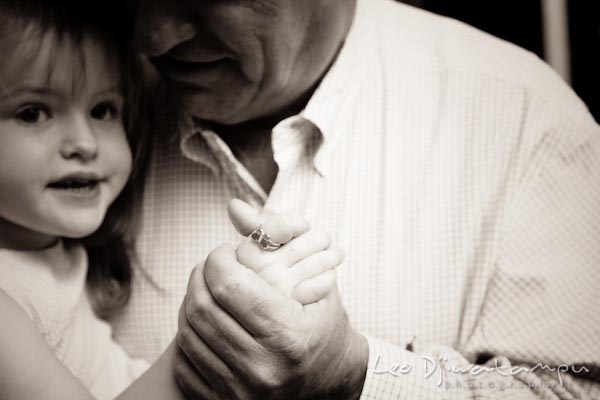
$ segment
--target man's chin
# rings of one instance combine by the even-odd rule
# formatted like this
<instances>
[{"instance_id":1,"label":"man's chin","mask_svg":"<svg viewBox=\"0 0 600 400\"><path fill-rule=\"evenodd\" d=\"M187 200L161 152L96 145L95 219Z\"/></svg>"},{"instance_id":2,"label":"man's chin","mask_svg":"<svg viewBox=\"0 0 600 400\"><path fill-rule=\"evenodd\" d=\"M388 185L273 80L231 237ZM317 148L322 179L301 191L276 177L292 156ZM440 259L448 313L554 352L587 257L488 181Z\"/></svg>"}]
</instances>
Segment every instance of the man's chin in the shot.
<instances>
[{"instance_id":1,"label":"man's chin","mask_svg":"<svg viewBox=\"0 0 600 400\"><path fill-rule=\"evenodd\" d=\"M234 98L235 99L214 96L212 93L196 93L192 94L185 94L182 98L183 104L188 113L196 119L222 125L232 125L247 121L253 118L248 109L242 102L242 97Z\"/></svg>"}]
</instances>

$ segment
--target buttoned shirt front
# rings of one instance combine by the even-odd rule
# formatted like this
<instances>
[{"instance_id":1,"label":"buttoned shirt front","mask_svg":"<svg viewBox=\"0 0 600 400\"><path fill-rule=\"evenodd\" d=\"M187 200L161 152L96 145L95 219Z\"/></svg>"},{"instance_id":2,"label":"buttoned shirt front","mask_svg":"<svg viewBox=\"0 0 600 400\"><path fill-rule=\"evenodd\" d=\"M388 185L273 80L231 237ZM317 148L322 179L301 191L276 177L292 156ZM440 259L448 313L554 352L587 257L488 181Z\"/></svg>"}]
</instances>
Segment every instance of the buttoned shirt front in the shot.
<instances>
[{"instance_id":1,"label":"buttoned shirt front","mask_svg":"<svg viewBox=\"0 0 600 400\"><path fill-rule=\"evenodd\" d=\"M501 365L598 365L600 361L600 188L600 131L582 102L547 66L527 52L454 21L387 0L359 0L354 24L337 59L302 113L281 122L273 129L272 144L279 171L271 192L266 194L217 134L196 127L183 131L177 140L163 140L155 148L144 197L142 230L139 242L139 265L129 306L113 320L117 339L132 355L155 359L176 335L178 313L190 271L218 245L240 239L227 218L227 202L235 197L275 211L299 213L320 229L329 232L347 256L337 275L342 299L353 325L368 337L370 357L362 398L516 398L553 393L560 397L595 389L592 382L546 371L519 371L508 375L455 373L440 367L443 384L422 369L431 359L442 367L468 365L484 353ZM396 366L412 366L405 374Z\"/></svg>"}]
</instances>

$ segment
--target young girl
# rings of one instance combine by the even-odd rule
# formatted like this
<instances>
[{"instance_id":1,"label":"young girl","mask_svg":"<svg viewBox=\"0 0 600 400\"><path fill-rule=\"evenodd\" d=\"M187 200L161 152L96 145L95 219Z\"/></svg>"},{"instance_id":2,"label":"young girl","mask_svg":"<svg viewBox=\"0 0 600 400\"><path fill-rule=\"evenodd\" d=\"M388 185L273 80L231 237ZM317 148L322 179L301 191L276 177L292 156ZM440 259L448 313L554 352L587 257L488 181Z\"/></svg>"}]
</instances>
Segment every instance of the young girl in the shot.
<instances>
[{"instance_id":1,"label":"young girl","mask_svg":"<svg viewBox=\"0 0 600 400\"><path fill-rule=\"evenodd\" d=\"M141 74L139 65L127 43L127 29L111 17L125 12L106 1L94 9L86 2L35 1L27 0L12 1L0 0L0 115L0 315L3 322L0 331L0 398L70 399L113 398L131 385L121 398L180 398L171 374L173 343L150 369L146 362L130 358L112 339L110 326L101 319L125 304L129 295L136 203L140 192L149 139L143 125L139 78ZM285 265L279 273L265 272L266 281L289 294L302 282L338 265L342 261L339 255L331 265L321 265L304 275L286 276ZM249 263L260 267L262 254L257 254ZM307 256L326 249L322 247L305 250ZM299 301L308 302L320 299L298 296ZM321 279L317 294L326 292Z\"/></svg>"}]
</instances>

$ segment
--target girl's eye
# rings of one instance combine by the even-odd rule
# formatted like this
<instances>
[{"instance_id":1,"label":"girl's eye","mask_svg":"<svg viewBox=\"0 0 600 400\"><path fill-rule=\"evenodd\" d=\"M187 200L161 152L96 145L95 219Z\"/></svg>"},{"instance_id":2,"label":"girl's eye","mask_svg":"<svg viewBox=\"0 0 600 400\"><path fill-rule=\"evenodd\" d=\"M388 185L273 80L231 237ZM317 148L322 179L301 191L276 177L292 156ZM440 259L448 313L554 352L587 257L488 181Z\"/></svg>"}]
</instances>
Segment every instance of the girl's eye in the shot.
<instances>
[{"instance_id":1,"label":"girl's eye","mask_svg":"<svg viewBox=\"0 0 600 400\"><path fill-rule=\"evenodd\" d=\"M22 108L18 111L15 118L27 124L34 124L44 122L52 117L51 113L46 107L35 105L30 105Z\"/></svg>"},{"instance_id":2,"label":"girl's eye","mask_svg":"<svg viewBox=\"0 0 600 400\"><path fill-rule=\"evenodd\" d=\"M119 110L116 105L109 102L104 102L98 104L94 106L90 112L92 118L104 121L108 121L116 119L119 115Z\"/></svg>"}]
</instances>

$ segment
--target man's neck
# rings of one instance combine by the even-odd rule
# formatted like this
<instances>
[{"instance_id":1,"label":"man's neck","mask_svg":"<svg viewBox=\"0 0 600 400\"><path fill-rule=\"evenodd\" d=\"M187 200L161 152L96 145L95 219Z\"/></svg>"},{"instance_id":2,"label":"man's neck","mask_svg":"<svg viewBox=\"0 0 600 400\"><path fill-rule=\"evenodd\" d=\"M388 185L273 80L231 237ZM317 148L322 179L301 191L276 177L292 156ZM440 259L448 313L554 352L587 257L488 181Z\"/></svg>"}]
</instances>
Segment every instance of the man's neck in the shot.
<instances>
[{"instance_id":1,"label":"man's neck","mask_svg":"<svg viewBox=\"0 0 600 400\"><path fill-rule=\"evenodd\" d=\"M271 133L273 128L280 121L270 120L258 120L246 122L234 125L212 125L212 129L226 142L235 156L254 177L266 193L269 193L274 183L277 176L278 168L274 158L271 141Z\"/></svg>"},{"instance_id":2,"label":"man's neck","mask_svg":"<svg viewBox=\"0 0 600 400\"><path fill-rule=\"evenodd\" d=\"M212 124L212 128L228 145L236 157L254 177L266 193L270 192L278 173L278 167L274 159L271 137L273 128L281 121L291 116L299 114L305 107L316 88L319 82L316 83L302 98L271 116L231 125Z\"/></svg>"}]
</instances>

